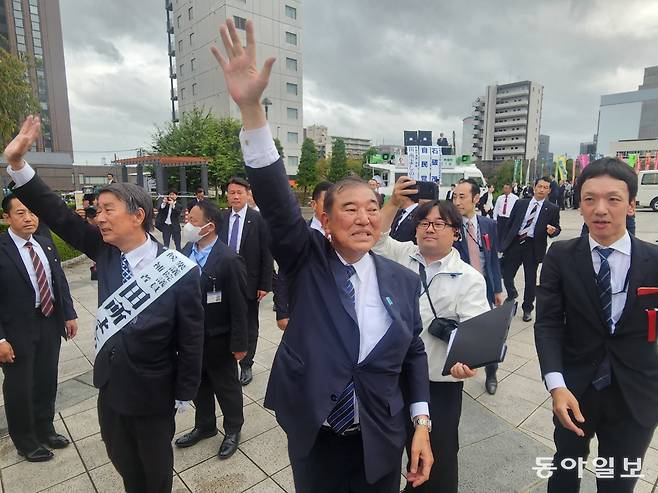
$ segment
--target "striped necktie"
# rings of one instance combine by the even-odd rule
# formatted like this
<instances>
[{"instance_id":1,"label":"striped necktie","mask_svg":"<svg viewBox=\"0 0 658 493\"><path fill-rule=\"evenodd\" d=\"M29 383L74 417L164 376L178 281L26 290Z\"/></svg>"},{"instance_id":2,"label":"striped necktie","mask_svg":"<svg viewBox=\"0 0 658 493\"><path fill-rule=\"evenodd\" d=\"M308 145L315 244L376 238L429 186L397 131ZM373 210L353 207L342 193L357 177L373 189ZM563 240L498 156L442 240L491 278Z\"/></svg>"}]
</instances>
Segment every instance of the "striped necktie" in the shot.
<instances>
[{"instance_id":1,"label":"striped necktie","mask_svg":"<svg viewBox=\"0 0 658 493\"><path fill-rule=\"evenodd\" d=\"M594 249L599 256L601 262L599 271L596 277L596 283L598 288L600 301L607 324L609 332L612 332L613 321L612 318L612 299L611 270L608 258L615 249L609 248L603 248L597 245ZM599 366L592 382L596 390L601 390L607 387L611 384L611 366L609 357L607 353L603 360Z\"/></svg>"},{"instance_id":2,"label":"striped necktie","mask_svg":"<svg viewBox=\"0 0 658 493\"><path fill-rule=\"evenodd\" d=\"M535 218L539 204L536 201L529 215L527 220L519 232L519 238L522 240L526 239L531 231L533 222Z\"/></svg>"},{"instance_id":3,"label":"striped necktie","mask_svg":"<svg viewBox=\"0 0 658 493\"><path fill-rule=\"evenodd\" d=\"M341 434L354 424L355 410L355 398L354 383L352 379L348 384L338 398L335 406L327 418L327 422L336 434ZM347 265L345 268L345 281L342 287L343 295L355 306L355 292L354 287L350 279L356 272L353 266Z\"/></svg>"},{"instance_id":4,"label":"striped necktie","mask_svg":"<svg viewBox=\"0 0 658 493\"><path fill-rule=\"evenodd\" d=\"M49 317L54 311L54 307L52 295L48 282L45 270L39 257L33 247L32 243L28 241L24 244L28 251L30 256L36 273L38 287L40 298L40 306L42 314L46 317Z\"/></svg>"},{"instance_id":5,"label":"striped necktie","mask_svg":"<svg viewBox=\"0 0 658 493\"><path fill-rule=\"evenodd\" d=\"M129 264L125 255L122 252L121 257L121 268L122 280L122 284L126 284L132 277L132 275Z\"/></svg>"}]
</instances>

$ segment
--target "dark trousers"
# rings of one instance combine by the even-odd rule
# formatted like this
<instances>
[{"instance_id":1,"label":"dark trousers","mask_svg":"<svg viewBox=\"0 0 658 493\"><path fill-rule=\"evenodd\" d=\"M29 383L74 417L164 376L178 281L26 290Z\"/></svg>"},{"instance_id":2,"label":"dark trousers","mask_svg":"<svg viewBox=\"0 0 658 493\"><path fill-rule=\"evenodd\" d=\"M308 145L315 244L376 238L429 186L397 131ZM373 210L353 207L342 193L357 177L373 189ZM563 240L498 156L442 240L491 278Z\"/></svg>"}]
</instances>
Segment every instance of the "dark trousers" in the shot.
<instances>
[{"instance_id":1,"label":"dark trousers","mask_svg":"<svg viewBox=\"0 0 658 493\"><path fill-rule=\"evenodd\" d=\"M161 415L129 416L117 413L104 401L104 392L101 388L98 401L98 414L102 440L104 441L107 453L113 464L122 477L125 491L129 493L168 493L172 492L173 471L173 452L171 442L175 432L174 409L169 413Z\"/></svg>"},{"instance_id":2,"label":"dark trousers","mask_svg":"<svg viewBox=\"0 0 658 493\"><path fill-rule=\"evenodd\" d=\"M295 489L297 493L398 493L400 484L401 460L395 464L391 464L391 472L375 483L371 484L366 483L362 438L360 433L344 437L338 436L329 431L322 429L319 433L315 443L309 455L303 459L291 460ZM402 455L402 449L400 449L400 460Z\"/></svg>"},{"instance_id":3,"label":"dark trousers","mask_svg":"<svg viewBox=\"0 0 658 493\"><path fill-rule=\"evenodd\" d=\"M163 243L166 248L169 248L170 240L173 236L174 243L176 250L181 251L181 229L179 224L174 224L170 225L164 224L162 226L163 239Z\"/></svg>"},{"instance_id":4,"label":"dark trousers","mask_svg":"<svg viewBox=\"0 0 658 493\"><path fill-rule=\"evenodd\" d=\"M429 480L415 489L408 482L404 492L430 493L458 493L458 458L459 444L458 429L461 415L463 382L430 382L430 416L433 426L430 438L434 462L430 475ZM406 453L410 456L411 443L414 428L410 426Z\"/></svg>"},{"instance_id":5,"label":"dark trousers","mask_svg":"<svg viewBox=\"0 0 658 493\"><path fill-rule=\"evenodd\" d=\"M61 329L53 317L45 318L36 310L25 318L25 332L21 341L7 341L12 345L15 355L15 362L2 364L4 375L3 390L8 430L15 447L24 452L29 452L39 447L39 439L54 433L53 424L57 386L58 364L61 342Z\"/></svg>"},{"instance_id":6,"label":"dark trousers","mask_svg":"<svg viewBox=\"0 0 658 493\"><path fill-rule=\"evenodd\" d=\"M196 409L195 414L195 427L206 431L216 429L215 400L216 396L223 414L223 427L226 434L239 432L244 422L242 389L238 376L238 365L230 349L230 334L208 337L204 341L203 367L201 381L197 396L194 400Z\"/></svg>"},{"instance_id":7,"label":"dark trousers","mask_svg":"<svg viewBox=\"0 0 658 493\"><path fill-rule=\"evenodd\" d=\"M534 308L537 269L538 265L535 254L534 247L534 239L528 238L522 243L515 241L508 247L504 254L502 263L504 283L507 292L507 296L511 298L515 298L519 295L514 284L514 279L520 266L523 265L525 282L524 294L522 308L524 311L531 312Z\"/></svg>"},{"instance_id":8,"label":"dark trousers","mask_svg":"<svg viewBox=\"0 0 658 493\"><path fill-rule=\"evenodd\" d=\"M498 246L500 249L500 244L505 235L509 222L509 217L498 216L496 220L497 235L498 241ZM503 250L498 250L501 251Z\"/></svg>"},{"instance_id":9,"label":"dark trousers","mask_svg":"<svg viewBox=\"0 0 658 493\"><path fill-rule=\"evenodd\" d=\"M248 327L248 349L246 357L240 362L241 368L251 368L256 351L259 332L259 321L258 317L259 311L259 304L258 300L247 299L248 321L247 319Z\"/></svg>"},{"instance_id":10,"label":"dark trousers","mask_svg":"<svg viewBox=\"0 0 658 493\"><path fill-rule=\"evenodd\" d=\"M553 465L558 467L548 482L548 493L575 493L579 491L580 483L577 467L567 470L560 468L560 462L567 457L577 460L578 456L586 460L589 453L590 440L596 434L599 442L598 457L605 459L608 467L610 458L614 459L614 479L597 478L597 492L602 493L632 493L638 478L621 478L619 474L628 474L624 466L624 459L636 462L638 458L643 459L653 435L655 427L644 427L634 420L613 377L613 384L602 391L595 390L591 385L579 399L580 408L585 418L585 423L576 425L583 429L585 436L581 438L574 433L566 429L554 418L555 429L554 440L557 451L554 457Z\"/></svg>"}]
</instances>

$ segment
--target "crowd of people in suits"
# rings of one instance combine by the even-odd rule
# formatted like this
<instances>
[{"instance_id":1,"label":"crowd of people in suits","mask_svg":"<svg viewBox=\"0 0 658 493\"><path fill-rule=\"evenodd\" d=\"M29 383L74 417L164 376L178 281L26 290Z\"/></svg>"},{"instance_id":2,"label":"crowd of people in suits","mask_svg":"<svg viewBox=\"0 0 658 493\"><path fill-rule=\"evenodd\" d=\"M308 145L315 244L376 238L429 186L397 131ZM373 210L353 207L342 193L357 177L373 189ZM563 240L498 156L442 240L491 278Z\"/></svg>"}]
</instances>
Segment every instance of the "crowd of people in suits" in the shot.
<instances>
[{"instance_id":1,"label":"crowd of people in suits","mask_svg":"<svg viewBox=\"0 0 658 493\"><path fill-rule=\"evenodd\" d=\"M611 157L593 162L582 172L574 190L587 228L579 238L547 245L560 234L560 208L551 198L557 185L552 177L540 177L520 198L508 182L495 200L493 186L482 194L478 183L468 178L453 185L445 200L416 201L416 181L401 176L387 201L378 191L379 183L350 177L336 183L320 182L312 192L313 218L303 219L260 103L274 60L269 58L261 70L256 69L253 24L247 20L245 47L230 19L220 30L225 52L212 48L242 118L241 145L248 178L232 177L227 186L228 210L223 213L201 188L185 209L174 189L153 209L150 195L140 186L110 181L95 198L94 214L72 212L23 159L40 134L40 119L30 116L4 152L14 184L1 206L10 230L0 236L0 286L13 286L0 297L0 363L5 376L3 390L9 434L17 452L31 462L51 460L54 450L70 445L53 427L60 339L75 337L78 329L71 293L52 240L36 233L40 221L95 262L99 303L93 383L99 389L98 418L105 449L127 492L170 492L172 486L174 414L195 404L194 428L174 441L175 447L189 447L218 434L215 401L222 407L224 435L217 456L228 460L237 450L244 421L242 387L250 384L259 331L259 303L273 289L277 323L283 334L272 368L264 401L286 434L295 487L299 493L399 492L402 451L407 453L405 492L458 492L458 455L463 382L478 372L461 361L442 374L452 330L430 330L449 321L458 324L521 297L513 282L520 266L524 266L523 321L531 322L536 301L535 336L542 377L553 399L557 467L548 484L548 492L579 491L577 471L560 466L567 459L587 458L591 438L598 437L600 455L611 458L612 477L597 479L599 492L632 492L637 478L624 476L621 466L644 457L658 422L658 354L650 314L658 304L658 247L635 238L626 225L633 212L638 179L630 167ZM498 384L496 363L485 366L485 391L495 395ZM163 232L164 247L150 234L153 223Z\"/></svg>"}]
</instances>

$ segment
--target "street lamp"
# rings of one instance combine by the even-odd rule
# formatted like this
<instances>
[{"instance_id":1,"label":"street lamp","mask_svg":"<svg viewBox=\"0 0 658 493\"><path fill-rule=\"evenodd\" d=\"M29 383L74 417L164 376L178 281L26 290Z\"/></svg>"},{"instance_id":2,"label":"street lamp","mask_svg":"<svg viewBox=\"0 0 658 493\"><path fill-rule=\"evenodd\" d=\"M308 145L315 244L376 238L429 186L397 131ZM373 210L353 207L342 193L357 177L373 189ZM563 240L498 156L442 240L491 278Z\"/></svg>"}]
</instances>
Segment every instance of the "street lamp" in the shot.
<instances>
[{"instance_id":1,"label":"street lamp","mask_svg":"<svg viewBox=\"0 0 658 493\"><path fill-rule=\"evenodd\" d=\"M266 121L268 118L268 107L273 104L272 103L271 100L268 99L270 98L264 97L261 102L261 103L264 107L266 116Z\"/></svg>"}]
</instances>

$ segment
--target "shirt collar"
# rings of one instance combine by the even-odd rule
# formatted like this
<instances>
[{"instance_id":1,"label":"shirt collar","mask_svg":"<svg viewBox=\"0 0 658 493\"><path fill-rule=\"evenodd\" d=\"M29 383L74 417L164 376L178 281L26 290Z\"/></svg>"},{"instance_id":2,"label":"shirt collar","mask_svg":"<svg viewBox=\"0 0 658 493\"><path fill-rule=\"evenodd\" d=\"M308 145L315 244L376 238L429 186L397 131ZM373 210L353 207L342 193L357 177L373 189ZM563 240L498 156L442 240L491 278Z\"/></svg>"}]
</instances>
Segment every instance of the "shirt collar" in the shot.
<instances>
[{"instance_id":1,"label":"shirt collar","mask_svg":"<svg viewBox=\"0 0 658 493\"><path fill-rule=\"evenodd\" d=\"M132 250L124 254L132 270L136 269L135 268L150 251L152 242L151 237L147 236L143 244Z\"/></svg>"},{"instance_id":2,"label":"shirt collar","mask_svg":"<svg viewBox=\"0 0 658 493\"><path fill-rule=\"evenodd\" d=\"M409 256L414 259L427 268L435 265L438 267L438 271L440 272L448 269L457 273L461 273L462 271L459 266L455 261L456 260L455 255L460 256L456 249L452 247L450 252L446 256L441 259L432 262L428 265L420 252L419 248L416 245L416 252Z\"/></svg>"},{"instance_id":3,"label":"shirt collar","mask_svg":"<svg viewBox=\"0 0 658 493\"><path fill-rule=\"evenodd\" d=\"M541 201L536 200L533 196L529 204L530 205L532 205L534 201L534 203L538 204L538 205L540 208L543 204L545 200L546 199L542 199Z\"/></svg>"},{"instance_id":4,"label":"shirt collar","mask_svg":"<svg viewBox=\"0 0 658 493\"><path fill-rule=\"evenodd\" d=\"M367 274L373 266L374 262L369 253L365 254L361 259L354 263L350 264L336 251L336 253L339 259L344 265L351 265L355 269L357 277L363 282L367 278Z\"/></svg>"},{"instance_id":5,"label":"shirt collar","mask_svg":"<svg viewBox=\"0 0 658 493\"><path fill-rule=\"evenodd\" d=\"M34 244L35 242L32 235L26 240L14 233L11 228L8 228L8 232L10 236L18 248L20 249L25 247L25 245L28 241Z\"/></svg>"},{"instance_id":6,"label":"shirt collar","mask_svg":"<svg viewBox=\"0 0 658 493\"><path fill-rule=\"evenodd\" d=\"M627 230L624 235L618 240L614 243L608 247L604 247L594 240L590 234L588 237L589 241L590 251L593 251L596 247L605 248L611 248L625 255L630 256L631 252L632 245L630 236Z\"/></svg>"},{"instance_id":7,"label":"shirt collar","mask_svg":"<svg viewBox=\"0 0 658 493\"><path fill-rule=\"evenodd\" d=\"M246 216L246 212L248 208L248 204L245 204L245 205L240 211L236 212L231 208L231 216L232 218L234 214L238 214L240 217L240 219L244 221L244 220Z\"/></svg>"},{"instance_id":8,"label":"shirt collar","mask_svg":"<svg viewBox=\"0 0 658 493\"><path fill-rule=\"evenodd\" d=\"M197 254L209 254L209 253L212 249L216 243L218 239L216 236L215 240L199 251L197 246L198 244L197 242L193 243L192 248L192 252L193 252Z\"/></svg>"},{"instance_id":9,"label":"shirt collar","mask_svg":"<svg viewBox=\"0 0 658 493\"><path fill-rule=\"evenodd\" d=\"M310 226L311 228L321 232L325 236L325 232L319 219L314 215L313 215Z\"/></svg>"},{"instance_id":10,"label":"shirt collar","mask_svg":"<svg viewBox=\"0 0 658 493\"><path fill-rule=\"evenodd\" d=\"M406 214L407 214L413 211L419 204L418 203L414 203L408 207L404 209L405 213Z\"/></svg>"}]
</instances>

